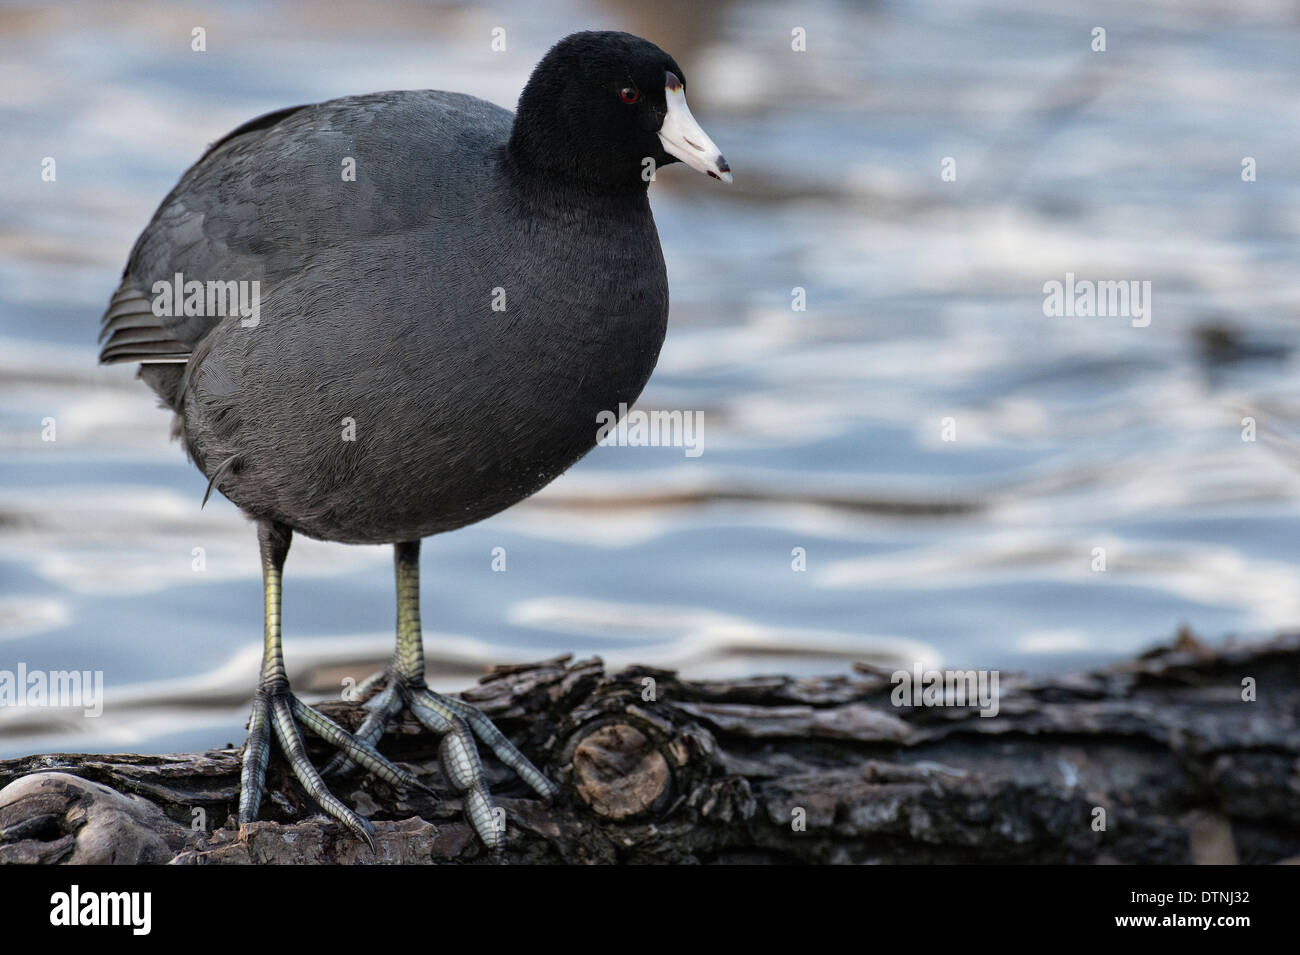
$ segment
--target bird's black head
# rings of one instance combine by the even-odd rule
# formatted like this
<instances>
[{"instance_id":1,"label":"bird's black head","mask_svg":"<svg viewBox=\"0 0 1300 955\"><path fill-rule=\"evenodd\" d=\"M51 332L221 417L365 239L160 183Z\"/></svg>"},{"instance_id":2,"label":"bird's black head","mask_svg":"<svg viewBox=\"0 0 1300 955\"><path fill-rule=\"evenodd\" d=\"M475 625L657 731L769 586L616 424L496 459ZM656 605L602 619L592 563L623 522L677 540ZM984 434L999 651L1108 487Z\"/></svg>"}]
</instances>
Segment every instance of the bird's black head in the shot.
<instances>
[{"instance_id":1,"label":"bird's black head","mask_svg":"<svg viewBox=\"0 0 1300 955\"><path fill-rule=\"evenodd\" d=\"M644 189L654 169L679 160L716 178L731 181L730 168L717 148L694 120L686 106L684 73L672 57L646 40L622 32L584 32L571 35L552 48L536 67L521 96L510 142L510 152L521 164L540 173L595 188L615 191Z\"/></svg>"}]
</instances>

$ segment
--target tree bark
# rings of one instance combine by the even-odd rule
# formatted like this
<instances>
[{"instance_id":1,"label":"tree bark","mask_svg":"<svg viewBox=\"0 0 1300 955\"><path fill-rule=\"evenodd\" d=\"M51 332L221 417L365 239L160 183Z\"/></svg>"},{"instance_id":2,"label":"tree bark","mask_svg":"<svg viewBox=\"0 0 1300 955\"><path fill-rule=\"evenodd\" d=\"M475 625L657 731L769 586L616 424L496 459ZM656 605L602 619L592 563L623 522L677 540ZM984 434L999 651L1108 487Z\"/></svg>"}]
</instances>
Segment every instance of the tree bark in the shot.
<instances>
[{"instance_id":1,"label":"tree bark","mask_svg":"<svg viewBox=\"0 0 1300 955\"><path fill-rule=\"evenodd\" d=\"M637 666L611 676L596 659L571 663L565 658L495 670L462 696L479 707L562 787L560 801L544 805L487 754L484 762L507 825L506 861L519 862L1102 863L1275 862L1300 858L1300 635L1209 650L1184 633L1175 645L1098 672L1034 679L1001 673L998 714L985 718L972 706L894 706L892 674L861 665L850 675L805 679L777 676L735 681L684 681L669 672ZM318 813L275 755L259 822L233 830L239 783L238 750L190 755L47 755L0 762L0 862L332 863L497 862L474 837L436 764L436 740L409 720L388 733L380 748L446 797L397 790L360 772L329 781L332 789L377 826L375 854ZM318 708L354 728L363 712L358 704L330 701Z\"/></svg>"}]
</instances>

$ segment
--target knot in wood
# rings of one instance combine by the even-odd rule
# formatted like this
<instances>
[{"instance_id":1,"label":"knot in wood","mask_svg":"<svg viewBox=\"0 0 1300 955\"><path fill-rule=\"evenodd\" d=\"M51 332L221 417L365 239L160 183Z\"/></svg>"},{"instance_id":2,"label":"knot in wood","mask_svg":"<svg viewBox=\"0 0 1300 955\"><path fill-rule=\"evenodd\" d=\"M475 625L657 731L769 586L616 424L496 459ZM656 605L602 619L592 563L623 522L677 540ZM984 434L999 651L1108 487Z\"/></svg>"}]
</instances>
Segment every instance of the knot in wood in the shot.
<instances>
[{"instance_id":1,"label":"knot in wood","mask_svg":"<svg viewBox=\"0 0 1300 955\"><path fill-rule=\"evenodd\" d=\"M648 811L668 793L671 775L667 760L648 736L633 725L612 721L599 726L580 740L573 752L574 784L581 798L599 815L615 820L626 819Z\"/></svg>"}]
</instances>

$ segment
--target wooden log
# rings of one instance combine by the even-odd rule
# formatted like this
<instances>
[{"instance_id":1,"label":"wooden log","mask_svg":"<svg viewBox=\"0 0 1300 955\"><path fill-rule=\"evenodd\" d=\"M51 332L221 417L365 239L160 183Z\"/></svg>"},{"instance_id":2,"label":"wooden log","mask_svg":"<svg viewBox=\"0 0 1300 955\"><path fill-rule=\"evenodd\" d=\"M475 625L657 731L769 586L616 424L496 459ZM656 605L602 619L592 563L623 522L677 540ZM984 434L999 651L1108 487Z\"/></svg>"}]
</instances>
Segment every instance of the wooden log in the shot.
<instances>
[{"instance_id":1,"label":"wooden log","mask_svg":"<svg viewBox=\"0 0 1300 955\"><path fill-rule=\"evenodd\" d=\"M894 675L861 665L852 674L822 678L763 677L736 681L685 681L666 671L635 667L610 676L596 658L572 663L566 658L496 669L462 696L485 712L561 785L563 795L554 805L543 804L489 756L485 760L497 802L505 811L509 862L1103 863L1272 862L1300 859L1300 635L1210 650L1184 634L1175 645L1097 672L1040 678L1001 673L997 716L984 717L972 706L896 705ZM337 863L495 862L460 817L459 800L394 789L360 772L330 782L333 790L376 824L378 848L372 852L315 810L275 756L260 822L235 830L239 751L223 750L191 755L42 755L0 762L0 862ZM380 747L443 795L451 793L437 766L435 739L409 721L390 731ZM360 705L330 701L319 708L348 727L360 722Z\"/></svg>"}]
</instances>

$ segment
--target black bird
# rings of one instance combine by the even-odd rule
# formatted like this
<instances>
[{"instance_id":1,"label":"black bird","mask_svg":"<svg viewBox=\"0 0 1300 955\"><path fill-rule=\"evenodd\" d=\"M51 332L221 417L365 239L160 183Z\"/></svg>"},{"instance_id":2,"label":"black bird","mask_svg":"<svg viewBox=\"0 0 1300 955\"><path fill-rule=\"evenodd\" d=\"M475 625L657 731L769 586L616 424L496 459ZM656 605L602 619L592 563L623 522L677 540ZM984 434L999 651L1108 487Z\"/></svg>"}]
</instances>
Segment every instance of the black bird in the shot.
<instances>
[{"instance_id":1,"label":"black bird","mask_svg":"<svg viewBox=\"0 0 1300 955\"><path fill-rule=\"evenodd\" d=\"M678 161L729 182L729 166L687 110L683 69L656 45L622 32L583 32L564 38L536 66L514 114L465 94L423 90L378 93L283 109L252 120L220 139L182 177L138 239L102 323L102 363L139 362L142 377L176 414L175 430L198 468L257 524L264 576L266 650L242 761L240 823L257 817L273 736L305 788L325 811L368 842L372 826L332 795L305 754L300 725L339 749L326 775L353 762L395 784L422 785L374 749L387 724L405 708L441 738L440 759L481 839L494 849L503 846L473 738L477 737L544 798L556 789L476 708L425 687L419 607L418 556L421 539L484 519L537 492L596 444L599 415L635 401L656 364L666 328L669 286L646 186L656 168ZM292 695L281 652L280 601L282 567L294 532L341 543L395 545L397 649L361 727L352 735Z\"/></svg>"}]
</instances>

